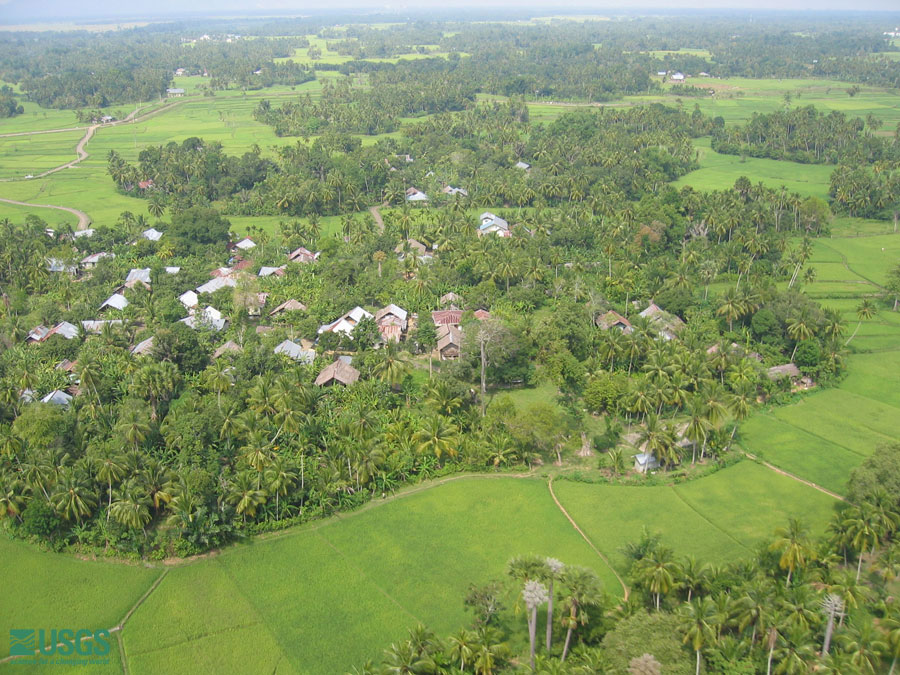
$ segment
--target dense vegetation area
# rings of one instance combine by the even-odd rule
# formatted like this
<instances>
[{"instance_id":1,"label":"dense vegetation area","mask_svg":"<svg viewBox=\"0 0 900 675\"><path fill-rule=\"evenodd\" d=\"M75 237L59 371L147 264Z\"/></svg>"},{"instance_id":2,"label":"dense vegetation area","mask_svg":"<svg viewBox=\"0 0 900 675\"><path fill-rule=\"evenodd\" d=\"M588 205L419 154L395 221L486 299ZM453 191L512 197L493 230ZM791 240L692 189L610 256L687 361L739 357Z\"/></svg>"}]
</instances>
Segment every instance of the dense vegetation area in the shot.
<instances>
[{"instance_id":1,"label":"dense vegetation area","mask_svg":"<svg viewBox=\"0 0 900 675\"><path fill-rule=\"evenodd\" d=\"M900 446L883 448L851 477L851 488L858 501L835 512L826 538L814 538L801 519L792 519L763 544L752 558L720 567L692 556L677 556L662 534L645 528L640 538L624 547L632 593L624 603L611 595L592 570L529 554L509 560L506 578L471 586L464 602L474 615L472 623L443 639L421 625L409 630L409 638L387 647L379 666L369 662L356 671L369 674L399 672L464 673L516 672L510 642L520 634L528 637L531 671L542 673L730 673L875 673L893 670L900 655L900 612L892 591L898 570L898 554Z\"/></svg>"},{"instance_id":2,"label":"dense vegetation area","mask_svg":"<svg viewBox=\"0 0 900 675\"><path fill-rule=\"evenodd\" d=\"M4 177L12 217L0 222L0 526L17 557L29 546L88 557L138 561L105 589L116 600L92 618L128 631L115 645L128 672L197 671L201 652L234 669L250 648L254 665L302 669L343 630L366 647L321 661L372 673L826 673L892 673L900 653L900 611L895 600L900 564L900 452L892 419L900 403L890 378L900 302L900 267L893 235L835 241L830 232L884 232L900 218L900 140L882 127L894 99L864 118L838 109L860 93L858 82L900 86L900 63L879 19L721 16L619 17L609 21L407 21L369 25L318 17L156 25L106 33L11 34L0 46L0 93L0 118L30 126L5 138L4 159L57 151L47 107L94 125L79 146L79 170ZM843 79L836 108L792 107L794 89L775 87L765 111L735 119L725 108L742 96L720 77ZM415 617L442 618L441 634L464 616L440 606L474 579L463 601L474 621L445 640L421 625L385 650L382 662L360 662ZM110 124L108 105L161 99L173 85L186 90L133 125ZM94 189L110 218L57 205L71 186ZM726 181L688 182L711 156L736 171ZM79 214L79 229L43 221L33 208ZM252 535L292 527L291 537L261 537L257 546L225 546ZM55 608L16 588L15 608ZM769 180L762 168L797 173L797 182ZM749 444L743 432L752 424L772 431ZM305 586L280 573L288 560Z\"/></svg>"},{"instance_id":3,"label":"dense vegetation area","mask_svg":"<svg viewBox=\"0 0 900 675\"><path fill-rule=\"evenodd\" d=\"M674 191L652 161L663 156L658 144L689 124L689 116L660 107L628 111L570 113L533 137L536 177L545 172L548 200L572 200L581 169L598 197L526 214L510 238L475 235L478 223L455 200L448 209L402 207L387 214L384 233L361 219L345 218L346 241L321 237L311 223L284 226L280 242L261 237L234 285L213 292L208 302L232 321L226 331L242 352L208 359L222 335L176 323L186 312L176 298L228 262L228 224L212 209L176 205L160 241L129 244L150 222L125 213L116 228L98 227L93 237L47 236L39 220L22 227L5 223L1 281L8 297L4 323L7 345L2 360L6 511L26 533L143 553L193 552L223 543L233 531L326 513L437 470L525 463L557 455L572 423L550 404L529 408L493 407L484 415L486 388L541 379L552 383L575 420L583 407L610 415L608 429L597 443L615 449L624 421L637 422L651 453L668 468L722 454L730 447L732 422L747 416L759 396L775 395L784 385L766 379L762 368L793 360L820 382L841 371L844 321L799 293L810 245L790 246L788 236L822 227L828 206L745 183L723 192ZM412 375L410 357L435 345L427 314L452 289L470 309L490 309L490 318L463 324L463 355L428 382ZM144 166L165 163L153 180L203 191L205 171L225 172L235 186L259 159L230 162L191 139L162 151L142 151ZM295 364L271 351L283 338L318 340L319 355L335 348L354 352L364 380L353 387L325 392L311 385L318 368ZM356 304L375 309L392 301L421 318L404 343L373 350L381 340L373 323L360 322L349 339L317 330ZM129 267L149 268L151 282L123 288L129 306L103 314L126 322L104 325L99 336L74 339L55 334L35 345L21 342L33 325L96 319L101 302L125 280ZM267 307L296 297L308 310L275 321L274 334L258 335L253 298L268 292ZM69 372L56 367L63 358L73 363L79 394L69 407L25 403L32 394L67 387ZM322 250L316 263L290 265L283 276L255 277L255 270L285 262L285 253L300 245ZM65 270L88 253L114 252L76 283L64 272L49 272L42 260L55 259ZM430 263L402 247L410 236L437 247ZM461 113L476 122L516 117L514 108ZM153 336L149 356L131 356L128 348ZM626 456L617 448L610 455L612 473L622 473ZM646 318L636 315L652 299L666 310ZM625 333L606 321L617 312L633 327ZM717 279L727 285L722 295L709 296L708 285ZM475 135L482 126L446 126ZM689 426L680 430L669 418L681 415ZM788 290L777 290L775 279L789 280ZM331 184L325 167L316 182Z\"/></svg>"}]
</instances>

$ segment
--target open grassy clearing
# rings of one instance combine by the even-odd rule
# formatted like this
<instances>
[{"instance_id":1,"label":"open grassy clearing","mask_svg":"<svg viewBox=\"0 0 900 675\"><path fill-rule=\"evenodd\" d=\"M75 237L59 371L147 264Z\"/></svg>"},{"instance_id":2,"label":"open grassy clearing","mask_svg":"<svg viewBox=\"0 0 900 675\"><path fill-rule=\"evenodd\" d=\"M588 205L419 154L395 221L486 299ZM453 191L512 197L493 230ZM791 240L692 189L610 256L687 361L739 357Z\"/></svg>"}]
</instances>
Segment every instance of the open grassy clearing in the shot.
<instances>
[{"instance_id":1,"label":"open grassy clearing","mask_svg":"<svg viewBox=\"0 0 900 675\"><path fill-rule=\"evenodd\" d=\"M822 535L836 503L834 498L787 477L774 473L769 469L753 462L741 462L709 477L680 485L675 488L687 502L722 530L727 532L746 546L753 548L761 541L771 537L775 528L785 525L789 517L800 516L806 521L814 535Z\"/></svg>"},{"instance_id":2,"label":"open grassy clearing","mask_svg":"<svg viewBox=\"0 0 900 675\"><path fill-rule=\"evenodd\" d=\"M808 79L795 80L791 79L707 78L694 77L686 80L687 85L716 90L714 96L695 98L681 98L682 104L691 110L696 102L704 114L712 116L721 116L727 124L745 123L755 113L770 113L784 107L784 94L791 94L791 107L812 105L824 111L836 110L853 117L865 117L870 113L884 123L882 130L893 131L897 126L900 115L900 93L892 89L860 85L860 92L851 98L846 92L853 83L830 80ZM675 104L675 97L669 96L625 96L626 101L636 104L654 102L663 102L671 105Z\"/></svg>"},{"instance_id":3,"label":"open grassy clearing","mask_svg":"<svg viewBox=\"0 0 900 675\"><path fill-rule=\"evenodd\" d=\"M820 246L834 250L848 264L850 268L862 278L880 285L886 283L888 271L900 261L900 236L894 235L848 238L837 238L821 241Z\"/></svg>"},{"instance_id":4,"label":"open grassy clearing","mask_svg":"<svg viewBox=\"0 0 900 675\"><path fill-rule=\"evenodd\" d=\"M160 570L143 567L112 563L83 561L69 556L41 551L21 541L12 541L0 534L0 560L4 561L7 573L0 575L0 595L3 611L0 611L0 635L7 635L10 628L85 628L90 630L111 628L118 623L160 575ZM0 643L0 658L9 655L9 642L3 639Z\"/></svg>"},{"instance_id":5,"label":"open grassy clearing","mask_svg":"<svg viewBox=\"0 0 900 675\"><path fill-rule=\"evenodd\" d=\"M680 555L696 555L698 559L721 563L749 556L759 542L770 538L775 528L784 524L789 516L804 513L808 523L817 532L823 532L835 499L786 477L781 476L753 462L745 461L705 477L687 483L670 486L644 487L595 485L565 481L554 481L554 489L562 504L587 534L619 570L624 570L625 560L620 548L634 539L643 527L663 533L663 541Z\"/></svg>"},{"instance_id":6,"label":"open grassy clearing","mask_svg":"<svg viewBox=\"0 0 900 675\"><path fill-rule=\"evenodd\" d=\"M543 480L463 478L355 513L226 550L220 556L171 570L156 592L136 612L122 635L131 673L155 673L164 663L170 673L196 672L195 653L203 664L230 670L265 651L270 666L285 662L298 673L343 672L371 657L421 619L440 634L449 633L467 620L462 601L468 584L502 576L508 558L521 553L544 553L596 569L609 593L621 592L614 576L573 529L555 505ZM335 637L340 636L342 650L333 649ZM260 641L234 639L242 634Z\"/></svg>"},{"instance_id":7,"label":"open grassy clearing","mask_svg":"<svg viewBox=\"0 0 900 675\"><path fill-rule=\"evenodd\" d=\"M71 131L52 134L42 134L12 137L0 139L0 178L23 178L28 175L36 175L77 158L75 147L84 134L84 131Z\"/></svg>"},{"instance_id":8,"label":"open grassy clearing","mask_svg":"<svg viewBox=\"0 0 900 675\"><path fill-rule=\"evenodd\" d=\"M738 441L745 450L795 475L801 476L839 494L845 493L848 473L863 460L861 456L839 445L779 420L770 414L759 412L741 425Z\"/></svg>"},{"instance_id":9,"label":"open grassy clearing","mask_svg":"<svg viewBox=\"0 0 900 675\"><path fill-rule=\"evenodd\" d=\"M761 181L769 187L777 189L784 185L790 192L796 192L804 196L814 196L824 199L828 198L828 187L834 167L829 165L807 165L788 161L748 157L744 161L740 156L723 154L710 149L710 139L707 137L694 140L701 168L682 177L673 184L677 187L689 185L698 190L730 189L739 177L746 176L754 183Z\"/></svg>"}]
</instances>

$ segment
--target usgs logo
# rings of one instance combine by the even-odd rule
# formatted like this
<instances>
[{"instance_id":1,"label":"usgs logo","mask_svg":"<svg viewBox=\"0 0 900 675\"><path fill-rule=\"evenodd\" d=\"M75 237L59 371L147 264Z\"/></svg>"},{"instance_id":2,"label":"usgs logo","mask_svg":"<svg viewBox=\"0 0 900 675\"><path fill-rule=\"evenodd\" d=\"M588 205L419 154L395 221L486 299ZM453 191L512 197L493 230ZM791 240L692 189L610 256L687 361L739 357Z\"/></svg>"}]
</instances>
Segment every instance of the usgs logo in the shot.
<instances>
[{"instance_id":1,"label":"usgs logo","mask_svg":"<svg viewBox=\"0 0 900 675\"><path fill-rule=\"evenodd\" d=\"M103 629L94 631L83 629L78 630L68 629L53 629L49 630L41 629L10 629L10 656L32 656L36 654L47 655L57 654L61 655L102 656L108 655L110 651L110 631Z\"/></svg>"}]
</instances>

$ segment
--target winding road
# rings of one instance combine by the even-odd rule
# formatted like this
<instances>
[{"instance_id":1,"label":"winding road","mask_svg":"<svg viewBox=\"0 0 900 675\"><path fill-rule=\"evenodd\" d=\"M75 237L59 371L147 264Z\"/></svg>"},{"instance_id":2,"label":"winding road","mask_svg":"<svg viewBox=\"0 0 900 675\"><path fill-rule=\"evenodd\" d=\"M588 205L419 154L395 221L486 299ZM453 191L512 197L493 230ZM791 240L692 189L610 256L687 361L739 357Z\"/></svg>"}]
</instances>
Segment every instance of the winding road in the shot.
<instances>
[{"instance_id":1,"label":"winding road","mask_svg":"<svg viewBox=\"0 0 900 675\"><path fill-rule=\"evenodd\" d=\"M138 107L123 119L108 123L97 123L85 128L85 134L79 141L75 148L76 156L74 160L50 169L30 178L20 178L0 179L0 182L17 182L42 178L62 170L70 168L85 160L90 156L85 148L98 128L115 126L128 123L134 123L145 120L150 117L168 110L181 102L172 102L150 111L143 115L139 115L142 109ZM78 219L77 230L84 230L90 225L91 219L85 212L71 207L24 202L0 197L0 202L33 208L46 208L70 213ZM74 127L58 129L2 134L0 138L55 133L77 130L85 127Z\"/></svg>"}]
</instances>

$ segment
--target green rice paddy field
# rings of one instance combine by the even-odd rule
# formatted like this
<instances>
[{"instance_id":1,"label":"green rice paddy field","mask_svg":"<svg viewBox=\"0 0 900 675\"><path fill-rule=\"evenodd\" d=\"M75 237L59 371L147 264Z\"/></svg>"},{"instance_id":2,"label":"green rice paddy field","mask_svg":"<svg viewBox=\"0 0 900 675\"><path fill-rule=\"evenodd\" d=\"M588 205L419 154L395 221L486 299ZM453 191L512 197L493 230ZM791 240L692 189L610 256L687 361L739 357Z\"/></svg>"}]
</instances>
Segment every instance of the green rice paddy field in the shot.
<instances>
[{"instance_id":1,"label":"green rice paddy field","mask_svg":"<svg viewBox=\"0 0 900 675\"><path fill-rule=\"evenodd\" d=\"M5 608L3 623L40 626L60 623L60 597L66 598L65 624L113 628L164 573L163 578L131 615L120 634L129 673L240 672L249 662L271 671L304 673L343 672L379 654L380 650L420 621L444 635L468 620L461 601L469 584L502 576L507 559L521 553L551 554L571 563L595 568L609 594L621 595L622 589L611 570L577 533L553 501L545 481L536 478L466 477L424 487L355 512L235 546L211 557L168 569L89 562L37 551L20 542L0 541L3 558L22 560L28 572L25 589L18 575L0 579ZM622 572L624 563L619 550L649 520L678 552L725 563L743 556L800 508L819 531L823 528L835 500L804 485L746 461L695 482L674 487L627 487L591 485L558 480L553 484L558 498L601 552Z\"/></svg>"}]
</instances>

